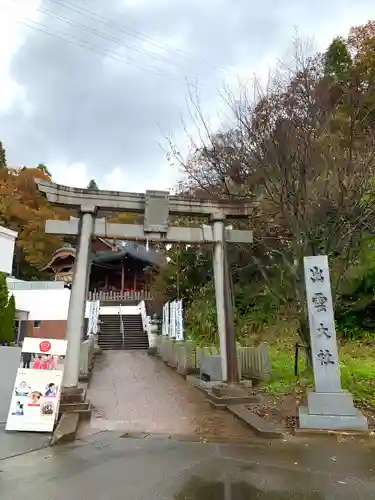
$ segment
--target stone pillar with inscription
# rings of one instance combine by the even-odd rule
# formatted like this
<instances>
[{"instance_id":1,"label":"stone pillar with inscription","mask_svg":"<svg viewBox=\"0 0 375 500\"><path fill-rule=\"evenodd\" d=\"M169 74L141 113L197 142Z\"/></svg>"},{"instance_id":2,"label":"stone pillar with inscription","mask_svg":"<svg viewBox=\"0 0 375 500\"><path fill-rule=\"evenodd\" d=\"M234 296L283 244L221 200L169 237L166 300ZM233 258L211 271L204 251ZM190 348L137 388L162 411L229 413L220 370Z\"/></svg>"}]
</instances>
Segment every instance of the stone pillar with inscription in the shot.
<instances>
[{"instance_id":1,"label":"stone pillar with inscription","mask_svg":"<svg viewBox=\"0 0 375 500\"><path fill-rule=\"evenodd\" d=\"M304 266L311 346L311 350L315 385L315 391L308 394L308 405L299 408L299 414L300 428L311 429L340 430L368 430L367 420L359 410L354 407L352 395L341 388L341 382L334 316L327 255L304 257Z\"/></svg>"}]
</instances>

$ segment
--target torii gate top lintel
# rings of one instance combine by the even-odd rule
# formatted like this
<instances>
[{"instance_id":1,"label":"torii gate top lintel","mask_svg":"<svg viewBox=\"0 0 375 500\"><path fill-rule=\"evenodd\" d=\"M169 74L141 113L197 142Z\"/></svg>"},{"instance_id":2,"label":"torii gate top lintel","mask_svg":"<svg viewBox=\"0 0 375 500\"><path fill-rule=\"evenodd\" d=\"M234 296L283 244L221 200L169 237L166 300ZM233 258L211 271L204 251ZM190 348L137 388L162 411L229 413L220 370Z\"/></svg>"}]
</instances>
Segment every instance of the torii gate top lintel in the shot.
<instances>
[{"instance_id":1,"label":"torii gate top lintel","mask_svg":"<svg viewBox=\"0 0 375 500\"><path fill-rule=\"evenodd\" d=\"M230 203L223 201L201 200L179 196L170 195L168 191L148 191L144 194L139 193L83 189L70 187L41 180L38 184L38 188L47 198L49 202L55 205L80 211L86 207L97 210L100 214L110 211L138 213L147 213L147 204L167 209L167 213L173 215L189 214L196 216L209 216L213 214L221 214L228 218L244 218L250 216L253 206L245 200Z\"/></svg>"}]
</instances>

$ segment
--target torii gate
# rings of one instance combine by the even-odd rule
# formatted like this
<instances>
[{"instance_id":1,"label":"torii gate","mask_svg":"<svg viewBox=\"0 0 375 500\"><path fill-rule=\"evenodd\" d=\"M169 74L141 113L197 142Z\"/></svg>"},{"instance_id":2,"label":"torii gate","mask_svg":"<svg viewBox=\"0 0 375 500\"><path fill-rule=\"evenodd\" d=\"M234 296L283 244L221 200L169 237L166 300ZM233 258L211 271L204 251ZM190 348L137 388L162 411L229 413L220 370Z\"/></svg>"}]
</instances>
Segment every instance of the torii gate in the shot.
<instances>
[{"instance_id":1,"label":"torii gate","mask_svg":"<svg viewBox=\"0 0 375 500\"><path fill-rule=\"evenodd\" d=\"M242 201L237 204L189 199L179 196L171 196L166 191L148 191L144 194L72 188L39 180L38 187L51 204L76 211L78 217L71 217L69 221L50 220L46 221L45 230L47 234L66 235L78 235L77 251L68 314L66 334L68 345L65 369L64 386L69 388L78 386L80 346L84 324L84 318L90 267L90 246L92 236L142 241L195 244L213 243L214 249L213 263L218 327L223 380L230 382L238 382L238 372L232 298L230 291L229 271L226 256L226 243L251 243L253 239L252 231L236 230L225 227L225 219L242 219L250 216L251 206ZM144 213L144 225L108 223L104 217L110 212ZM211 225L203 225L199 227L169 227L169 215L204 217L210 217Z\"/></svg>"}]
</instances>

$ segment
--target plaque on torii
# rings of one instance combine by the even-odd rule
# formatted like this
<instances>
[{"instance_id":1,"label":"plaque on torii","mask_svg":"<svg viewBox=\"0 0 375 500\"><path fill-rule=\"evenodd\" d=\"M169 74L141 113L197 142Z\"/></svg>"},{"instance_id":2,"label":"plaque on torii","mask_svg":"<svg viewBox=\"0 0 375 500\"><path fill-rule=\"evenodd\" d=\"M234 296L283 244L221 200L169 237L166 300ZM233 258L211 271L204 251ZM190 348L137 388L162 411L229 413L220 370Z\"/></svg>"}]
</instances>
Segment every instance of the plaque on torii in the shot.
<instances>
[{"instance_id":1,"label":"plaque on torii","mask_svg":"<svg viewBox=\"0 0 375 500\"><path fill-rule=\"evenodd\" d=\"M214 244L214 273L217 316L223 380L235 383L238 379L238 373L232 299L230 288L229 272L226 255L226 243L251 243L253 239L252 231L230 229L224 225L227 219L243 219L250 216L252 206L242 201L237 203L221 201L199 200L178 196L172 196L166 191L148 191L144 194L71 188L39 180L38 187L51 204L75 211L77 216L67 221L53 220L46 221L45 231L49 234L78 236L77 252L69 306L66 335L68 342L68 348L64 383L65 387L75 387L78 383L80 342L84 324L84 317L90 262L91 237L102 237L155 242L197 244ZM106 221L105 216L112 212L144 213L144 225L110 223ZM210 225L204 224L198 227L169 226L169 215L188 216L210 219Z\"/></svg>"}]
</instances>

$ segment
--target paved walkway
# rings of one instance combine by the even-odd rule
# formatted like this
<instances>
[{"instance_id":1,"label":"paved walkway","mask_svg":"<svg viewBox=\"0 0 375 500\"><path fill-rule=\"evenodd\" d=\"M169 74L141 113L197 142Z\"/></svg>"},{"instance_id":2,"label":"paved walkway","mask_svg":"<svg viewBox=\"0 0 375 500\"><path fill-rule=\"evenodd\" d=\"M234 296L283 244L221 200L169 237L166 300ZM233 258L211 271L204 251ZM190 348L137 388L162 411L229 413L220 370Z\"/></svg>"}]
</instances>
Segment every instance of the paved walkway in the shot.
<instances>
[{"instance_id":1,"label":"paved walkway","mask_svg":"<svg viewBox=\"0 0 375 500\"><path fill-rule=\"evenodd\" d=\"M249 446L223 444L178 442L170 439L122 439L117 432L103 432L71 445L55 447L0 461L0 500L26 499L31 500L256 500L375 500L375 450L367 444L351 443L338 443L333 440L308 440L297 445L279 440L271 443L267 441Z\"/></svg>"},{"instance_id":2,"label":"paved walkway","mask_svg":"<svg viewBox=\"0 0 375 500\"><path fill-rule=\"evenodd\" d=\"M101 430L119 430L132 433L143 432L155 434L212 437L237 441L253 437L251 430L229 413L212 407L205 400L204 395L158 359L141 352L110 351L97 358L89 389L88 396L94 407L93 415L90 422L81 426L79 436L83 437Z\"/></svg>"}]
</instances>

